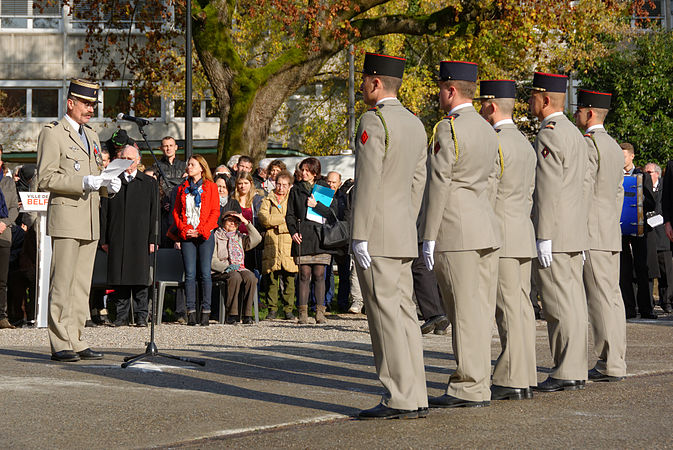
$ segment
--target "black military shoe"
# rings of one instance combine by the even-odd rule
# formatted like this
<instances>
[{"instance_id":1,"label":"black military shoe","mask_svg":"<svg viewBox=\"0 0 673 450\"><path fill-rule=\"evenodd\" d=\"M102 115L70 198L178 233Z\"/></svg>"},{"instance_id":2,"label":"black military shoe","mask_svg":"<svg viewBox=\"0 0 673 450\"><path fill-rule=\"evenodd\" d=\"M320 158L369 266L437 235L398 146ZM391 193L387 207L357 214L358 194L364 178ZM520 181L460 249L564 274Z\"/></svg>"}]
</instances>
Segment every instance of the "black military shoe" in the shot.
<instances>
[{"instance_id":1,"label":"black military shoe","mask_svg":"<svg viewBox=\"0 0 673 450\"><path fill-rule=\"evenodd\" d=\"M449 322L448 318L444 315L437 315L429 319L421 326L421 330L422 334L427 334L434 331L436 329L447 329Z\"/></svg>"},{"instance_id":2,"label":"black military shoe","mask_svg":"<svg viewBox=\"0 0 673 450\"><path fill-rule=\"evenodd\" d=\"M444 408L467 407L481 407L490 406L490 401L473 401L465 400L451 396L445 393L444 395L436 397L429 397L428 399L430 408Z\"/></svg>"},{"instance_id":3,"label":"black military shoe","mask_svg":"<svg viewBox=\"0 0 673 450\"><path fill-rule=\"evenodd\" d=\"M360 411L357 418L361 420L384 419L393 419L397 418L402 419L414 419L419 417L419 414L417 410L403 410L390 408L382 404L380 404L370 409Z\"/></svg>"},{"instance_id":4,"label":"black military shoe","mask_svg":"<svg viewBox=\"0 0 673 450\"><path fill-rule=\"evenodd\" d=\"M533 392L534 387L527 387L525 391L525 398L527 399L531 399L534 397Z\"/></svg>"},{"instance_id":5,"label":"black military shoe","mask_svg":"<svg viewBox=\"0 0 673 450\"><path fill-rule=\"evenodd\" d=\"M528 388L517 388L495 385L491 385L491 400L522 400L526 398L526 392Z\"/></svg>"},{"instance_id":6,"label":"black military shoe","mask_svg":"<svg viewBox=\"0 0 673 450\"><path fill-rule=\"evenodd\" d=\"M585 388L585 380L564 380L548 377L545 381L532 388L541 392L552 392L570 390L576 390Z\"/></svg>"},{"instance_id":7,"label":"black military shoe","mask_svg":"<svg viewBox=\"0 0 673 450\"><path fill-rule=\"evenodd\" d=\"M51 356L51 360L62 362L75 362L80 360L80 356L71 350L64 350L62 351L54 352Z\"/></svg>"},{"instance_id":8,"label":"black military shoe","mask_svg":"<svg viewBox=\"0 0 673 450\"><path fill-rule=\"evenodd\" d=\"M597 369L593 368L588 373L588 380L596 382L612 382L621 381L626 377L618 377L606 375L598 371Z\"/></svg>"},{"instance_id":9,"label":"black military shoe","mask_svg":"<svg viewBox=\"0 0 673 450\"><path fill-rule=\"evenodd\" d=\"M83 360L99 360L103 358L103 353L97 352L94 351L89 348L86 349L76 353Z\"/></svg>"},{"instance_id":10,"label":"black military shoe","mask_svg":"<svg viewBox=\"0 0 673 450\"><path fill-rule=\"evenodd\" d=\"M419 419L420 418L426 418L429 414L429 408L427 407L419 407L417 411Z\"/></svg>"}]
</instances>

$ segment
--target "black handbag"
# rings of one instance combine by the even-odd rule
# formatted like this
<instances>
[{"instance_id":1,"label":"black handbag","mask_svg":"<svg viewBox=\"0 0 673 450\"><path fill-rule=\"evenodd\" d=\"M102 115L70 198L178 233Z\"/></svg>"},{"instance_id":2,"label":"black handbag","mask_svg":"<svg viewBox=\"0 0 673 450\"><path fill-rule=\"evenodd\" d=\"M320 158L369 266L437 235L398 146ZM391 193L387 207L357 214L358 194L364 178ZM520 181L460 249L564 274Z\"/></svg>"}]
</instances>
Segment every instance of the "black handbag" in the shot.
<instances>
[{"instance_id":1,"label":"black handbag","mask_svg":"<svg viewBox=\"0 0 673 450\"><path fill-rule=\"evenodd\" d=\"M332 214L335 220L332 224L328 223L322 225L322 247L326 249L333 249L345 247L348 245L350 237L349 224L345 221L339 221L332 210Z\"/></svg>"}]
</instances>

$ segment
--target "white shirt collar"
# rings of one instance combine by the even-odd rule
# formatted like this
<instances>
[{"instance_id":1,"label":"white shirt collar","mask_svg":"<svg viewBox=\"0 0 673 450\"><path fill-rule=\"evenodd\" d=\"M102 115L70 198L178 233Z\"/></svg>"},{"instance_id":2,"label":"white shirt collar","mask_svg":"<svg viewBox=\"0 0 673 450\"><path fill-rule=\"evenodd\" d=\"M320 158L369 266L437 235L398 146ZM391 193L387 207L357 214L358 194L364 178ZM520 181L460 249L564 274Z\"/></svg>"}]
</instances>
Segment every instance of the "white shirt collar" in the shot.
<instances>
[{"instance_id":1,"label":"white shirt collar","mask_svg":"<svg viewBox=\"0 0 673 450\"><path fill-rule=\"evenodd\" d=\"M495 129L502 125L509 124L514 124L514 121L511 119L504 119L497 122L493 125L494 130Z\"/></svg>"},{"instance_id":2,"label":"white shirt collar","mask_svg":"<svg viewBox=\"0 0 673 450\"><path fill-rule=\"evenodd\" d=\"M72 127L76 133L79 133L80 128L82 125L77 123L77 122L68 115L66 114L64 117L69 123Z\"/></svg>"},{"instance_id":3,"label":"white shirt collar","mask_svg":"<svg viewBox=\"0 0 673 450\"><path fill-rule=\"evenodd\" d=\"M448 114L450 115L459 110L468 107L472 106L474 105L470 102L465 102L467 103L460 104L451 109Z\"/></svg>"},{"instance_id":4,"label":"white shirt collar","mask_svg":"<svg viewBox=\"0 0 673 450\"><path fill-rule=\"evenodd\" d=\"M389 100L397 100L397 98L395 97L386 97L384 98L379 100L376 104L377 105L381 104L383 102Z\"/></svg>"},{"instance_id":5,"label":"white shirt collar","mask_svg":"<svg viewBox=\"0 0 673 450\"><path fill-rule=\"evenodd\" d=\"M543 122L555 117L559 116L564 114L563 111L559 111L550 114L543 119Z\"/></svg>"},{"instance_id":6,"label":"white shirt collar","mask_svg":"<svg viewBox=\"0 0 673 450\"><path fill-rule=\"evenodd\" d=\"M657 180L657 182L653 184L653 189L655 190L657 189L659 184L659 180Z\"/></svg>"},{"instance_id":7,"label":"white shirt collar","mask_svg":"<svg viewBox=\"0 0 673 450\"><path fill-rule=\"evenodd\" d=\"M597 124L588 128L586 131L588 133L596 129L604 129L604 128L603 124Z\"/></svg>"},{"instance_id":8,"label":"white shirt collar","mask_svg":"<svg viewBox=\"0 0 673 450\"><path fill-rule=\"evenodd\" d=\"M129 176L133 178L135 178L137 175L138 170L137 169L132 172L133 173L124 172L127 179L128 181Z\"/></svg>"}]
</instances>

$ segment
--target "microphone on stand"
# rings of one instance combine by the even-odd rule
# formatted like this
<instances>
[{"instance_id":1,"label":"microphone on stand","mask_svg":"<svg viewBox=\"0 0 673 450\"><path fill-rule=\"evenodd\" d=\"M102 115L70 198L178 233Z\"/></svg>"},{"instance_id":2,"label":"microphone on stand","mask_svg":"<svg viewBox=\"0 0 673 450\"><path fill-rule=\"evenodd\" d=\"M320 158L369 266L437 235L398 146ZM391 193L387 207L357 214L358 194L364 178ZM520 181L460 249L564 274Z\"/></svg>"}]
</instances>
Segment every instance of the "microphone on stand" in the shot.
<instances>
[{"instance_id":1,"label":"microphone on stand","mask_svg":"<svg viewBox=\"0 0 673 450\"><path fill-rule=\"evenodd\" d=\"M141 127L150 124L149 120L136 117L121 113L120 112L117 116L117 120L121 120L134 122L139 126Z\"/></svg>"}]
</instances>

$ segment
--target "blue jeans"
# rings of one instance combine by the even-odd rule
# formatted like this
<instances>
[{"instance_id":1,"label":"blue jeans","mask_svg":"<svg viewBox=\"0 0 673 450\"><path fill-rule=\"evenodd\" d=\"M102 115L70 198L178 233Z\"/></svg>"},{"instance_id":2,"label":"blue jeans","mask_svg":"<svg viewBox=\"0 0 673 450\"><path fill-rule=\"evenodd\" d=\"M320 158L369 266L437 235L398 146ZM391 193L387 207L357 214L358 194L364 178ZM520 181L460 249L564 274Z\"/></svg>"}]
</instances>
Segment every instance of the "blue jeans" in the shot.
<instances>
[{"instance_id":1,"label":"blue jeans","mask_svg":"<svg viewBox=\"0 0 673 450\"><path fill-rule=\"evenodd\" d=\"M185 269L185 282L186 308L187 312L192 312L196 311L196 281L197 267L200 275L202 300L201 310L209 313L211 309L212 283L211 276L211 261L215 245L214 236L211 232L209 239L205 241L201 239L192 239L181 242L181 247Z\"/></svg>"}]
</instances>

